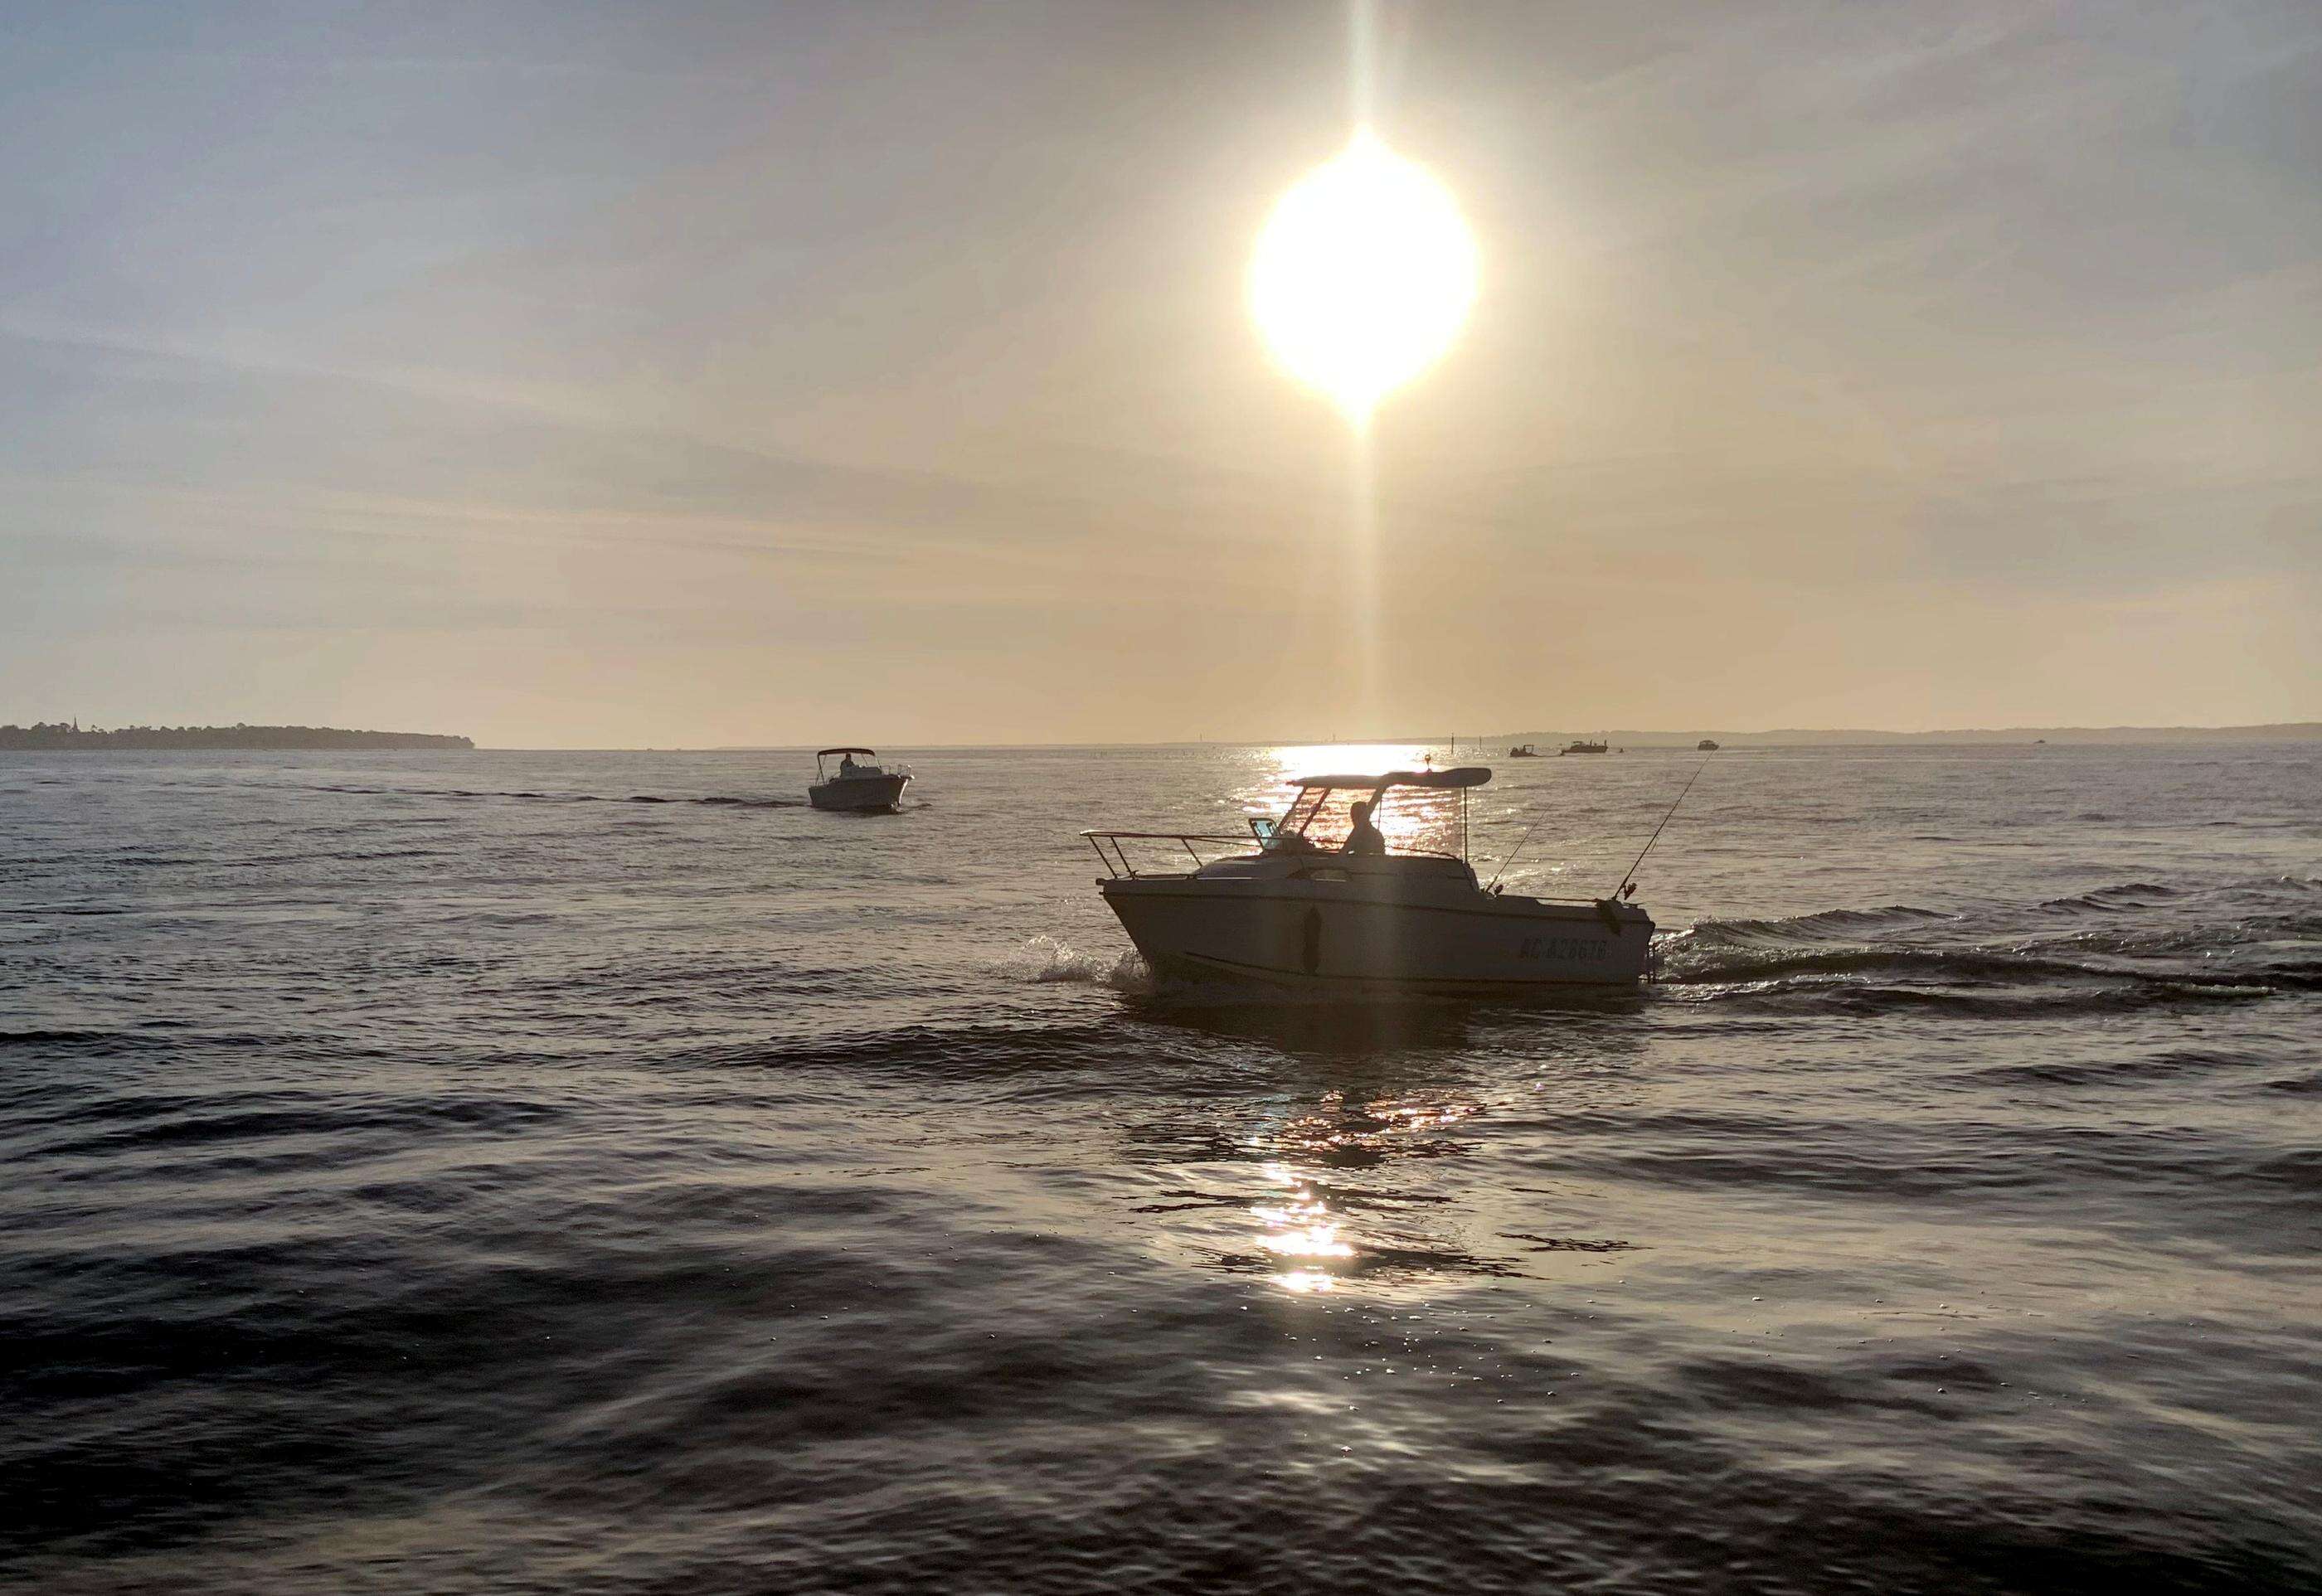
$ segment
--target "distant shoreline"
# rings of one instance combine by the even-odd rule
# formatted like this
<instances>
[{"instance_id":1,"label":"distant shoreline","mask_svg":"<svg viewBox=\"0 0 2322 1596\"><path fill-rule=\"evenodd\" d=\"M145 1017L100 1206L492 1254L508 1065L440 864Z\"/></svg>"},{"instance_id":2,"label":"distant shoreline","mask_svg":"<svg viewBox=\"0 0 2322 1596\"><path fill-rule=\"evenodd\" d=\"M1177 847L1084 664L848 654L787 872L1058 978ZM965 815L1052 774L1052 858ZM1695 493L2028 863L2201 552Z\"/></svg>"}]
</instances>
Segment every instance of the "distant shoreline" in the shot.
<instances>
[{"instance_id":1,"label":"distant shoreline","mask_svg":"<svg viewBox=\"0 0 2322 1596\"><path fill-rule=\"evenodd\" d=\"M138 726L112 730L83 729L70 723L39 723L31 726L0 725L0 751L215 750L226 751L474 750L472 739L457 735L287 725L257 725L163 727Z\"/></svg>"}]
</instances>

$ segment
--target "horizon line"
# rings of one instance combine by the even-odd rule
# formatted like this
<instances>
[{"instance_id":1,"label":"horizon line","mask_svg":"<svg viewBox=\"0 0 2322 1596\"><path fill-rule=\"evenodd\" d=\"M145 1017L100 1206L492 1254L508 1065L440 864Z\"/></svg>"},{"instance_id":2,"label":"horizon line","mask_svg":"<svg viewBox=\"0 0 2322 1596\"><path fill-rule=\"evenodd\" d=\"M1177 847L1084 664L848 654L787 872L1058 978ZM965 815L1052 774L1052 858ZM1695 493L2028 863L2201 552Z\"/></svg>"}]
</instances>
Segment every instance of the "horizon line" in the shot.
<instances>
[{"instance_id":1,"label":"horizon line","mask_svg":"<svg viewBox=\"0 0 2322 1596\"><path fill-rule=\"evenodd\" d=\"M1668 740L1718 738L1751 739L1761 744L1782 738L1855 738L1892 742L1936 738L2144 735L2183 737L2238 734L2242 740L2263 741L2262 734L2286 734L2279 741L2322 740L2322 720L2205 725L2029 725L1999 727L1950 727L1906 732L1870 727L1779 727L1759 731L1620 728L1582 735ZM1385 744L1425 744L1449 740L1442 736L1159 738L1106 740L1074 739L1049 741L994 739L944 743L891 742L887 746L900 749L1259 747L1288 744L1311 747L1355 747ZM489 745L489 752L785 752L813 750L814 743L772 743L617 745ZM1501 732L1457 737L1458 743L1481 744L1567 734L1559 733Z\"/></svg>"}]
</instances>

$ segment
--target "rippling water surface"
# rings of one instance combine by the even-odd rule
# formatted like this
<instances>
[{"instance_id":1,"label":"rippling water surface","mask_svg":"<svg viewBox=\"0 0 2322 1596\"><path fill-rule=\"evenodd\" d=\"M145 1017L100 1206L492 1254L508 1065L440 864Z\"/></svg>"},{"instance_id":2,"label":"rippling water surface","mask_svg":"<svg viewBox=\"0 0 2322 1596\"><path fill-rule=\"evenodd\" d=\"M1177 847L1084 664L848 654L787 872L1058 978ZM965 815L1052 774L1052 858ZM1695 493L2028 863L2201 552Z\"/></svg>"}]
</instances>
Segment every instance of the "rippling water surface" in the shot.
<instances>
[{"instance_id":1,"label":"rippling water surface","mask_svg":"<svg viewBox=\"0 0 2322 1596\"><path fill-rule=\"evenodd\" d=\"M1662 924L1662 980L1634 998L1359 1014L1152 998L1094 889L1084 825L1221 829L1321 752L1241 748L926 752L906 813L862 818L805 809L796 754L0 755L0 1570L44 1591L2117 1590L2322 1589L2322 760L2309 748L2047 748L1720 753L1646 865L1640 898ZM1485 872L1540 818L1512 883L1551 894L1606 891L1694 763L1687 755L1504 762L1470 818Z\"/></svg>"}]
</instances>

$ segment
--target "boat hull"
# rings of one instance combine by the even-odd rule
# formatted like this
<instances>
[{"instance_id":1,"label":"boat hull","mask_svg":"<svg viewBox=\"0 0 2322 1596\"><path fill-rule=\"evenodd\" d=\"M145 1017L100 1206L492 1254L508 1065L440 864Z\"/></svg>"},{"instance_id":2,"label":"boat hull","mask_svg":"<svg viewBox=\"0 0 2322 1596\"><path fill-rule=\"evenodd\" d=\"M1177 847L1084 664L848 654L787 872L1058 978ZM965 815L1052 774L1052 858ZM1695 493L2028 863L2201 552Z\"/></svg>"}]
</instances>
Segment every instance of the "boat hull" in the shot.
<instances>
[{"instance_id":1,"label":"boat hull","mask_svg":"<svg viewBox=\"0 0 2322 1596\"><path fill-rule=\"evenodd\" d=\"M1469 891L1454 900L1380 892L1376 882L1222 881L1135 877L1102 882L1104 897L1156 977L1166 981L1228 980L1304 994L1361 998L1405 996L1508 998L1574 988L1631 988L1645 972L1653 924L1642 911L1627 906L1563 905Z\"/></svg>"},{"instance_id":2,"label":"boat hull","mask_svg":"<svg viewBox=\"0 0 2322 1596\"><path fill-rule=\"evenodd\" d=\"M818 809L839 811L891 811L897 807L911 779L909 775L883 775L875 777L844 778L810 786L808 789L809 803Z\"/></svg>"}]
</instances>

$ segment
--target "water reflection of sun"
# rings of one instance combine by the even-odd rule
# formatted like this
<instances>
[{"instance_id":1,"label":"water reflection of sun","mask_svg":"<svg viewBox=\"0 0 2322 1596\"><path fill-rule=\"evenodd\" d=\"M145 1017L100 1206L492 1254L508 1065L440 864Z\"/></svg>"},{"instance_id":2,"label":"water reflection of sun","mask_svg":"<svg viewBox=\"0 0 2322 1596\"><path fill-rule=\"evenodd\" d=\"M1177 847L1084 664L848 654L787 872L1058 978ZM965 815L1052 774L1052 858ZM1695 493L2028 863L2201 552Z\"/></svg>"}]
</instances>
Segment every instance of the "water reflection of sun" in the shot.
<instances>
[{"instance_id":1,"label":"water reflection of sun","mask_svg":"<svg viewBox=\"0 0 2322 1596\"><path fill-rule=\"evenodd\" d=\"M1305 1177L1285 1164L1268 1163L1262 1172L1266 1179L1288 1190L1289 1195L1282 1202L1256 1204L1249 1211L1266 1228L1257 1240L1260 1248L1293 1265L1274 1276L1275 1282L1294 1292L1305 1293L1330 1290L1337 1279L1323 1261L1352 1258L1355 1248L1339 1236L1339 1225L1329 1218L1330 1208Z\"/></svg>"},{"instance_id":2,"label":"water reflection of sun","mask_svg":"<svg viewBox=\"0 0 2322 1596\"><path fill-rule=\"evenodd\" d=\"M1301 1117L1284 1126L1277 1142L1304 1155L1297 1160L1270 1160L1260 1166L1263 1177L1284 1192L1279 1199L1254 1204L1248 1212L1263 1227L1257 1245L1288 1266L1270 1277L1275 1285L1300 1295L1331 1290L1362 1251L1346 1233L1348 1220L1332 1208L1323 1181L1303 1164L1339 1167L1365 1164L1387 1155L1398 1142L1449 1126L1476 1111L1474 1102L1378 1100L1349 1106L1335 1092L1324 1099L1321 1111Z\"/></svg>"}]
</instances>

